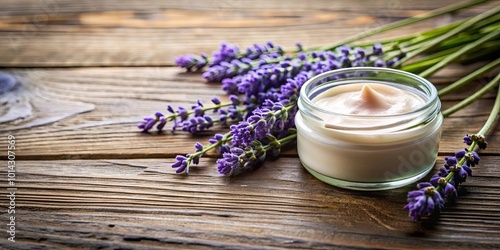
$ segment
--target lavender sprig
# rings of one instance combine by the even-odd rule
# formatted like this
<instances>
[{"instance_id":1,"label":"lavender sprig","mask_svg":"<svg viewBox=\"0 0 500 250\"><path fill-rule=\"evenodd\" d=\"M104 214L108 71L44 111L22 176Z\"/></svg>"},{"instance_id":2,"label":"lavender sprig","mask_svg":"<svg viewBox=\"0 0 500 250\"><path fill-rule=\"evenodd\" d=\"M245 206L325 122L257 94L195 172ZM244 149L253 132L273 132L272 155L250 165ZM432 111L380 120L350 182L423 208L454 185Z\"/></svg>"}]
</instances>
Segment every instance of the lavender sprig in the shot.
<instances>
[{"instance_id":1,"label":"lavender sprig","mask_svg":"<svg viewBox=\"0 0 500 250\"><path fill-rule=\"evenodd\" d=\"M477 153L473 150L478 144L479 137L482 141L481 145L485 146L484 136L480 135L472 135L477 140L472 140L467 134L465 143L470 144L470 147L456 152L454 157L445 157L446 162L439 172L432 177L430 182L417 183L418 191L412 191L408 193L408 203L404 208L408 210L411 218L415 221L419 221L423 217L427 217L443 208L445 203L445 199L449 199L457 196L457 189L459 185L466 181L467 177L472 175L472 170L471 168L478 164L480 159Z\"/></svg>"},{"instance_id":2,"label":"lavender sprig","mask_svg":"<svg viewBox=\"0 0 500 250\"><path fill-rule=\"evenodd\" d=\"M213 105L208 107L204 107L200 100L189 110L181 106L176 110L168 104L167 110L171 115L166 116L161 112L157 111L153 116L144 118L142 122L136 126L144 132L147 132L156 126L157 130L162 131L168 121L173 121L172 131L175 131L179 126L184 131L190 132L192 134L209 129L211 127L216 123L226 124L241 121L243 116L243 112L239 107L240 101L237 96L232 95L229 102L223 103L216 97L211 98ZM211 110L219 115L218 119L214 120L211 116L207 115L206 112Z\"/></svg>"},{"instance_id":3,"label":"lavender sprig","mask_svg":"<svg viewBox=\"0 0 500 250\"><path fill-rule=\"evenodd\" d=\"M285 104L268 101L265 106L261 109L254 111L254 114L245 121L241 122L237 125L232 125L229 132L224 135L216 134L213 138L209 140L210 145L204 146L198 142L195 144L196 152L185 156L179 154L176 158L176 162L171 165L176 169L177 174L183 172L189 174L189 166L198 164L199 158L212 149L217 149L221 155L223 160L226 153L236 154L244 150L248 157L240 157L241 165L238 171L225 171L227 168L218 167L220 174L233 174L240 173L244 170L257 165L263 161L256 161L263 155L264 159L266 154L259 151L263 148L266 151L272 149L275 156L281 151L281 145L288 143L288 141L295 138L295 136L288 136L295 133L292 127L294 116L290 114L296 111L296 103L290 103ZM248 156L252 151L255 157ZM246 165L244 161L252 162ZM281 138L277 140L276 136Z\"/></svg>"},{"instance_id":4,"label":"lavender sprig","mask_svg":"<svg viewBox=\"0 0 500 250\"><path fill-rule=\"evenodd\" d=\"M217 159L217 166L219 174L228 175L236 175L249 170L261 164L265 160L267 152L271 150L274 156L278 155L281 151L281 147L296 139L296 134L295 131L285 137L279 139L269 134L266 137L268 143L264 144L259 140L253 140L250 144L245 147L232 147L229 152L223 153L221 158Z\"/></svg>"},{"instance_id":5,"label":"lavender sprig","mask_svg":"<svg viewBox=\"0 0 500 250\"><path fill-rule=\"evenodd\" d=\"M480 160L479 155L474 150L476 146L480 149L486 149L488 144L485 139L485 135L492 126L500 110L500 87L498 90L494 105L487 120L479 132L475 134L468 134L463 137L463 142L470 147L457 151L454 156L445 157L445 162L444 167L440 168L439 172L431 178L430 185L420 183L416 186L421 190L408 192L408 203L404 208L408 210L411 218L415 221L420 221L423 217L427 217L441 210L444 206L443 199L450 199L457 196L457 190L460 184L466 181L467 177L472 176L472 167L476 166ZM498 80L500 73L492 81Z\"/></svg>"}]
</instances>

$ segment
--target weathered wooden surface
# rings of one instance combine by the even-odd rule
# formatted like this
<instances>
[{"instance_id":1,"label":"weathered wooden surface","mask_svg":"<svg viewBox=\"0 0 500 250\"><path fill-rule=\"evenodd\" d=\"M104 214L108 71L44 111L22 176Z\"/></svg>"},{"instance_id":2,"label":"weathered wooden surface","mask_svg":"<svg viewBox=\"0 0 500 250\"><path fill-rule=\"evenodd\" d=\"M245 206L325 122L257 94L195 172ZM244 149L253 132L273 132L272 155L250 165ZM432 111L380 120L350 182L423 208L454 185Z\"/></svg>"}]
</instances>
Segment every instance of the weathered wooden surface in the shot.
<instances>
[{"instance_id":1,"label":"weathered wooden surface","mask_svg":"<svg viewBox=\"0 0 500 250\"><path fill-rule=\"evenodd\" d=\"M424 230L408 219L404 209L404 195L413 187L406 187L390 191L370 193L350 191L334 188L317 180L305 171L295 158L284 158L266 163L260 168L244 176L230 179L219 177L211 161L193 169L190 177L176 175L163 166L164 161L157 159L145 159L123 160L116 159L43 161L23 161L21 166L22 172L18 177L20 185L19 239L24 247L37 244L44 244L50 247L70 246L74 247L85 246L93 249L103 247L143 248L147 247L170 248L181 247L262 248L266 247L307 248L357 247L370 248L406 248L414 246L430 248L446 248L450 246L488 248L498 247L498 238L500 230L498 207L500 200L497 183L500 172L496 163L500 160L497 155L483 158L484 163L477 170L474 177L466 183L460 199L444 211L439 222L433 230Z\"/></svg>"},{"instance_id":2,"label":"weathered wooden surface","mask_svg":"<svg viewBox=\"0 0 500 250\"><path fill-rule=\"evenodd\" d=\"M424 0L420 1L378 0L329 1L322 0L308 1L231 1L227 0L193 1L149 1L145 3L136 2L125 4L118 0L101 2L97 1L84 2L75 0L59 0L25 1L8 0L2 2L0 13L0 31L5 39L0 47L0 66L9 67L111 66L150 66L171 65L175 57L185 53L209 53L223 41L234 42L244 47L270 40L287 47L292 47L297 42L301 42L306 46L325 44L387 23L396 21L457 2L453 0ZM438 26L453 20L484 11L495 5L495 1L484 5L452 15L448 15L414 25L407 29L409 33ZM383 35L387 37L401 35L399 30Z\"/></svg>"},{"instance_id":3,"label":"weathered wooden surface","mask_svg":"<svg viewBox=\"0 0 500 250\"><path fill-rule=\"evenodd\" d=\"M16 243L9 243L4 229L0 235L0 248L21 249L85 248L89 249L242 248L319 248L500 248L500 169L500 130L496 129L488 136L489 148L482 153L481 163L461 190L460 198L444 210L438 223L433 227L422 227L411 221L403 208L407 193L413 185L389 191L364 193L339 189L320 182L301 167L294 148L288 149L280 159L268 162L246 175L230 178L219 177L215 165L215 155L211 154L198 166L192 168L190 176L176 175L169 166L174 155L191 152L195 141L207 141L211 133L194 138L184 133L143 134L134 127L144 116L165 108L167 103L187 106L197 99L208 102L212 96L223 96L218 84L207 83L197 74L170 67L175 56L190 52L210 53L222 41L230 41L245 46L269 40L290 47L298 40L307 45L327 43L339 38L448 4L455 1L178 1L105 1L87 2L63 0L41 2L4 0L0 9L0 30L8 39L0 47L0 65L18 77L21 87L0 96L0 148L6 148L8 134L16 135L17 183L16 202ZM494 91L445 120L440 155L447 155L462 147L461 138L465 133L476 132L485 121L493 102ZM413 26L385 36L408 34L480 12L499 3L493 2ZM478 65L460 66L455 64L431 79L439 89ZM462 91L443 97L443 108L448 108L484 85L485 81L478 81ZM0 223L6 224L6 182L2 179L0 186L2 212ZM3 163L0 173L5 177L7 169ZM435 170L444 163L440 156ZM28 31L30 23L37 27ZM2 164L7 157L2 153ZM111 66L105 68L85 66Z\"/></svg>"}]
</instances>

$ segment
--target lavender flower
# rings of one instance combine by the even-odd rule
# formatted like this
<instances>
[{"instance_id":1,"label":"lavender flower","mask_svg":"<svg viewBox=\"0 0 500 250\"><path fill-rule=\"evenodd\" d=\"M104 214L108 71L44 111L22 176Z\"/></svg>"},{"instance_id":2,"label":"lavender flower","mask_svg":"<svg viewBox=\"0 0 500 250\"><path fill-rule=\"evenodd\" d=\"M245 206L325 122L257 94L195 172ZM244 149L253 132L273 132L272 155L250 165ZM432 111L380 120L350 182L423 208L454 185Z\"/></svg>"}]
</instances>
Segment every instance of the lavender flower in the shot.
<instances>
[{"instance_id":1,"label":"lavender flower","mask_svg":"<svg viewBox=\"0 0 500 250\"><path fill-rule=\"evenodd\" d=\"M437 192L435 187L430 183L426 182L424 183L420 183L416 186L420 189L416 191L412 191L408 193L408 204L403 208L409 210L409 214L412 219L416 221L420 220L424 216L428 216L432 214L435 210L439 210L443 207L445 202L441 196L439 192Z\"/></svg>"},{"instance_id":2,"label":"lavender flower","mask_svg":"<svg viewBox=\"0 0 500 250\"><path fill-rule=\"evenodd\" d=\"M480 140L485 146L486 142L483 136L472 136L466 135L464 138L464 143L470 146L468 149L460 150L456 152L454 156L445 157L445 162L444 167L440 168L439 172L432 177L429 183L421 183L418 187L420 190L408 192L408 203L404 208L410 211L409 213L413 220L418 221L423 217L432 214L434 211L442 208L444 204L443 198L457 197L457 189L461 183L465 182L468 176L472 175L472 167L478 164L480 160L478 154L473 150Z\"/></svg>"},{"instance_id":3,"label":"lavender flower","mask_svg":"<svg viewBox=\"0 0 500 250\"><path fill-rule=\"evenodd\" d=\"M168 121L173 121L172 131L175 131L179 126L184 131L195 133L209 129L217 122L224 120L220 118L221 117L225 117L229 113L232 120L237 121L241 120L242 116L239 109L237 107L239 104L239 98L233 95L228 103L222 103L217 97L213 97L211 100L214 105L210 107L205 108L199 99L194 106L193 104L189 110L181 106L174 110L173 106L167 105L167 111L171 114L167 116L160 112L156 112L153 117L145 117L142 122L136 126L144 132L147 132L152 129L157 124L156 128L159 131L163 130ZM212 117L206 114L209 109L219 114L219 118L214 120Z\"/></svg>"},{"instance_id":4,"label":"lavender flower","mask_svg":"<svg viewBox=\"0 0 500 250\"><path fill-rule=\"evenodd\" d=\"M455 166L458 162L457 158L453 156L454 157L447 156L443 159L445 159L445 163L444 166L447 170L448 169L450 168L448 167Z\"/></svg>"},{"instance_id":5,"label":"lavender flower","mask_svg":"<svg viewBox=\"0 0 500 250\"><path fill-rule=\"evenodd\" d=\"M463 141L466 145L470 146L471 145L473 141L470 137L469 134L466 134L463 138L464 141Z\"/></svg>"},{"instance_id":6,"label":"lavender flower","mask_svg":"<svg viewBox=\"0 0 500 250\"><path fill-rule=\"evenodd\" d=\"M229 152L224 153L221 158L217 159L217 166L219 174L228 175L236 175L247 170L252 168L258 165L263 162L266 156L266 150L260 141L254 140L247 146L243 148L237 147L232 147Z\"/></svg>"},{"instance_id":7,"label":"lavender flower","mask_svg":"<svg viewBox=\"0 0 500 250\"><path fill-rule=\"evenodd\" d=\"M455 157L459 160L463 158L465 159L465 165L469 166L473 166L472 167L478 164L480 159L477 153L478 152L472 151L467 150L469 149L466 149L458 151L455 153Z\"/></svg>"},{"instance_id":8,"label":"lavender flower","mask_svg":"<svg viewBox=\"0 0 500 250\"><path fill-rule=\"evenodd\" d=\"M198 70L202 68L208 64L208 60L206 56L202 54L199 57L191 54L187 54L177 58L175 61L175 64L180 67L185 68L189 71L193 70L191 69Z\"/></svg>"},{"instance_id":9,"label":"lavender flower","mask_svg":"<svg viewBox=\"0 0 500 250\"><path fill-rule=\"evenodd\" d=\"M222 42L219 50L214 52L213 54L213 58L210 64L210 66L220 65L221 62L228 62L236 58L239 51L239 47L233 44L225 42Z\"/></svg>"},{"instance_id":10,"label":"lavender flower","mask_svg":"<svg viewBox=\"0 0 500 250\"><path fill-rule=\"evenodd\" d=\"M177 168L176 173L180 173L186 171L187 174L189 172L188 163L188 159L189 155L187 155L187 157L181 155L177 155L176 158L176 162L172 164L172 168Z\"/></svg>"}]
</instances>

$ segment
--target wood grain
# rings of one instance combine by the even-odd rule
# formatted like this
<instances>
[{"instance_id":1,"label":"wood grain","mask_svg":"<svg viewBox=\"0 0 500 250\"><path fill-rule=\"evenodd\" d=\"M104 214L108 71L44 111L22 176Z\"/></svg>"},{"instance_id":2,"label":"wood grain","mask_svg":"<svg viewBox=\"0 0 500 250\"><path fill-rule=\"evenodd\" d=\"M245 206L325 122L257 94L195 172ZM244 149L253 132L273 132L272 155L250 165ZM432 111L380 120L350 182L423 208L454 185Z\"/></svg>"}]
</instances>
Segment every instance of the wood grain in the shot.
<instances>
[{"instance_id":1,"label":"wood grain","mask_svg":"<svg viewBox=\"0 0 500 250\"><path fill-rule=\"evenodd\" d=\"M119 1L91 1L84 3L73 0L15 1L2 1L0 24L0 31L6 39L4 46L0 46L0 67L64 67L87 66L171 66L176 57L188 53L209 53L219 47L221 41L233 42L244 48L253 44L273 41L285 47L293 47L296 42L302 42L305 46L324 45L369 29L454 3L452 0L440 1L386 1L380 0L367 2L359 0L334 2L319 0L305 2L301 1L288 1L284 3L271 3L267 1L150 1L146 4L129 3L124 5ZM485 11L496 4L489 3L414 25L405 29L384 34L384 38L413 33Z\"/></svg>"},{"instance_id":2,"label":"wood grain","mask_svg":"<svg viewBox=\"0 0 500 250\"><path fill-rule=\"evenodd\" d=\"M372 192L358 192L339 189L320 182L305 171L296 158L285 158L267 162L261 167L246 175L228 179L218 175L213 163L205 163L193 169L189 177L174 174L158 159L124 160L103 159L99 160L19 161L16 178L17 188L16 196L19 242L15 245L17 250L41 244L49 248L70 247L100 248L105 247L138 248L251 248L349 248L407 248L411 246L449 248L500 248L500 211L497 205L500 201L498 182L500 174L496 165L500 157L487 156L461 190L461 196L442 213L439 223L432 229L419 226L409 220L403 207L406 195L412 185L390 191ZM5 241L0 241L0 246L10 247ZM5 195L1 195L1 203L5 203Z\"/></svg>"},{"instance_id":3,"label":"wood grain","mask_svg":"<svg viewBox=\"0 0 500 250\"><path fill-rule=\"evenodd\" d=\"M480 151L481 163L460 190L460 198L448 204L435 225L417 224L411 221L404 208L407 192L415 188L411 185L389 191L371 192L349 191L330 186L314 178L301 166L293 144L283 155L244 175L228 178L219 175L215 166L217 154L211 153L191 169L189 177L175 174L169 165L175 155L192 152L196 141L206 142L214 132L224 133L228 128L216 127L212 131L194 137L185 133L140 133L135 126L143 116L166 110L166 104L188 106L199 99L207 104L213 96L225 97L219 84L206 83L198 73L187 73L171 66L175 57L187 53L210 53L223 41L230 41L244 47L270 40L289 48L299 41L306 46L328 43L391 22L454 3L454 0L429 0L271 1L263 0L249 1L203 0L157 1L2 0L0 11L0 32L4 38L0 50L0 67L19 78L20 86L0 97L0 145L5 150L7 134L16 136L16 243L7 242L5 233L0 238L0 249L338 249L500 249L500 198L499 191L500 131L497 124L487 138L490 144L487 150ZM463 147L461 136L478 130L487 118L495 95L493 91L444 121L440 155L434 170L427 179L443 164L443 157ZM376 37L385 38L412 33L476 14L499 4L497 0L486 4L444 16ZM430 79L440 89L482 64L452 65ZM457 92L442 97L443 108L447 108L475 92L494 76L490 73ZM0 181L0 205L3 211L8 203L6 182ZM7 176L7 167L0 167L0 176ZM0 222L7 223L6 213L2 212ZM3 152L0 157L3 164L7 158Z\"/></svg>"},{"instance_id":4,"label":"wood grain","mask_svg":"<svg viewBox=\"0 0 500 250\"><path fill-rule=\"evenodd\" d=\"M174 134L169 132L155 136L155 132L148 134L140 133L135 126L141 120L143 115L151 115L158 110L166 112L166 104L189 106L198 99L206 103L214 96L224 96L219 84L207 83L196 73L184 73L182 69L155 67L144 68L92 68L72 69L20 70L13 71L22 82L19 92L31 97L27 102L35 108L32 115L26 118L0 124L0 136L3 137L10 133L16 136L19 142L17 156L21 159L84 159L154 157L170 158L178 154L184 154L192 152L195 141L207 142L213 132L208 132L194 137L181 131ZM485 121L493 102L492 93L446 119L443 130L443 139L440 152L449 153L456 151L464 134L477 132ZM473 84L462 92L453 93L444 98L443 107L447 108L469 95L487 82L483 80ZM494 130L488 137L491 146L485 153L500 154L500 130ZM447 79L458 76L453 68L442 72L434 78L439 86L440 79ZM68 116L79 112L79 107L93 107L78 115ZM214 132L225 133L228 128L216 127ZM55 117L60 118L44 125L38 121L47 121ZM287 155L296 155L293 149L284 153ZM0 147L6 146L7 141L0 141ZM57 117L61 114L67 114L66 117ZM68 105L72 103L79 106Z\"/></svg>"}]
</instances>

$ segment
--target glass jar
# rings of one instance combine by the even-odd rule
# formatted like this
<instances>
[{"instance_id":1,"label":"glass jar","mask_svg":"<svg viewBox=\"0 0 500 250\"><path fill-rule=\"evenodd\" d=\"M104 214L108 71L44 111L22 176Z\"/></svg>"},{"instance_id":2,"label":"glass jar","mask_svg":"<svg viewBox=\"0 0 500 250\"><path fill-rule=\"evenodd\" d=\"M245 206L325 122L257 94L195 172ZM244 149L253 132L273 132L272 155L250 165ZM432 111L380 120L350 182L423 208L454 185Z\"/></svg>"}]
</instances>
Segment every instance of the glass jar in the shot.
<instances>
[{"instance_id":1,"label":"glass jar","mask_svg":"<svg viewBox=\"0 0 500 250\"><path fill-rule=\"evenodd\" d=\"M424 176L433 168L437 156L443 118L440 112L441 105L435 86L425 79L413 74L395 69L367 67L341 69L327 72L309 79L302 87L298 101L299 111L295 118L297 130L297 145L299 158L303 166L315 177L329 184L343 188L359 190L380 190L396 188L416 181ZM423 99L421 106L409 111L392 115L368 115L344 114L333 109L326 109L313 102L314 97L321 98L326 91L333 91L338 88L360 83L365 84L382 84L409 92ZM331 124L327 122L333 119L341 119L348 122L349 126Z\"/></svg>"}]
</instances>

